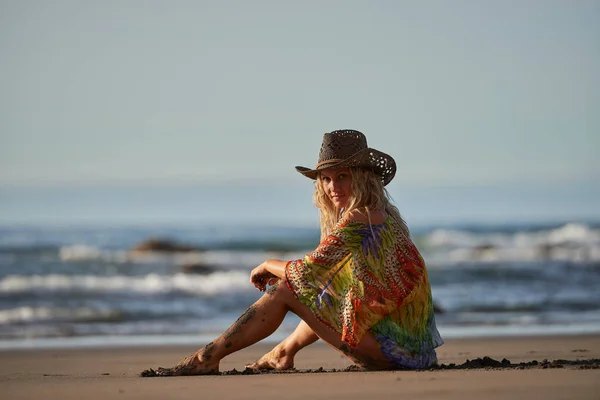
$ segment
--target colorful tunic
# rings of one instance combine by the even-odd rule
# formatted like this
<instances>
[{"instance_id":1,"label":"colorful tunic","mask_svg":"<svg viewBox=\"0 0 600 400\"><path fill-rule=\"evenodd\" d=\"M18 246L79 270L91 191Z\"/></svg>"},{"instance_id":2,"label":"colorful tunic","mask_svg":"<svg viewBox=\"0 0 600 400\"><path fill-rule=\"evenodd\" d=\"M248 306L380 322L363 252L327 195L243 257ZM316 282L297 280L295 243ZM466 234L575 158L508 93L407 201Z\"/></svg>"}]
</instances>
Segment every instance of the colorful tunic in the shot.
<instances>
[{"instance_id":1,"label":"colorful tunic","mask_svg":"<svg viewBox=\"0 0 600 400\"><path fill-rule=\"evenodd\" d=\"M437 362L434 349L443 343L435 324L432 296L425 264L417 248L392 219L388 218L384 223L374 225L341 220L330 235L324 238L317 248L303 259L291 261L286 265L286 276L289 287L299 300L311 309L318 319L340 334L342 341L352 347L356 347L365 333L370 330L377 339L384 355L399 366L411 368L425 368Z\"/></svg>"}]
</instances>

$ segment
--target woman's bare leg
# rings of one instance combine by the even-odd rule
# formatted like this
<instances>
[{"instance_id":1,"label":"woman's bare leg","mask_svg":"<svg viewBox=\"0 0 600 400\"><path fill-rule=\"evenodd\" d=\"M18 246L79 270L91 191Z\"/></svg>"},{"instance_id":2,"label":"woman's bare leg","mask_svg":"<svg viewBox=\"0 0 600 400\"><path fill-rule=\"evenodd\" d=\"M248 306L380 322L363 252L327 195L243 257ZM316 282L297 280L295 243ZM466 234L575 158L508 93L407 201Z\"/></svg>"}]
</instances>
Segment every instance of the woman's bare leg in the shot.
<instances>
[{"instance_id":1,"label":"woman's bare leg","mask_svg":"<svg viewBox=\"0 0 600 400\"><path fill-rule=\"evenodd\" d=\"M294 367L294 358L297 352L303 348L313 343L319 339L318 335L310 328L306 322L301 321L293 333L277 345L270 351L255 362L247 366L247 368L258 370L262 369L273 370L286 370Z\"/></svg>"},{"instance_id":2,"label":"woman's bare leg","mask_svg":"<svg viewBox=\"0 0 600 400\"><path fill-rule=\"evenodd\" d=\"M279 284L273 287L255 303L229 328L215 340L185 359L173 368L158 368L157 374L163 376L212 374L218 372L220 360L230 354L258 342L273 333L281 323L288 311L294 312L311 328L313 332L330 345L340 351L353 360L371 369L390 368L390 363L381 352L377 341L371 333L367 332L362 339L357 348L353 349L342 343L340 334L331 329L318 320L311 310L297 299L287 286L286 282L282 280Z\"/></svg>"},{"instance_id":3,"label":"woman's bare leg","mask_svg":"<svg viewBox=\"0 0 600 400\"><path fill-rule=\"evenodd\" d=\"M276 300L273 295L275 289L269 291L251 306L222 334L216 339L183 360L173 368L158 368L157 374L163 376L194 375L201 375L218 373L220 360L226 356L260 341L274 332L280 325L289 309L284 302Z\"/></svg>"}]
</instances>

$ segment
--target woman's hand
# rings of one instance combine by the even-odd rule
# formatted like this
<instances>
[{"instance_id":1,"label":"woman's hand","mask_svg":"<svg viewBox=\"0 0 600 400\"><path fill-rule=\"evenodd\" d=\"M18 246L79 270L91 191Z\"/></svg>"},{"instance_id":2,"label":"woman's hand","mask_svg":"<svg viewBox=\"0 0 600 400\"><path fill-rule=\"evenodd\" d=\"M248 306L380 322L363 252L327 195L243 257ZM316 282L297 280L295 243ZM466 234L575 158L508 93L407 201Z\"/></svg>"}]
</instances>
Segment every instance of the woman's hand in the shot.
<instances>
[{"instance_id":1,"label":"woman's hand","mask_svg":"<svg viewBox=\"0 0 600 400\"><path fill-rule=\"evenodd\" d=\"M250 281L257 289L261 291L265 291L267 284L272 285L276 283L280 278L270 272L267 268L267 262L264 262L252 270L250 277Z\"/></svg>"}]
</instances>

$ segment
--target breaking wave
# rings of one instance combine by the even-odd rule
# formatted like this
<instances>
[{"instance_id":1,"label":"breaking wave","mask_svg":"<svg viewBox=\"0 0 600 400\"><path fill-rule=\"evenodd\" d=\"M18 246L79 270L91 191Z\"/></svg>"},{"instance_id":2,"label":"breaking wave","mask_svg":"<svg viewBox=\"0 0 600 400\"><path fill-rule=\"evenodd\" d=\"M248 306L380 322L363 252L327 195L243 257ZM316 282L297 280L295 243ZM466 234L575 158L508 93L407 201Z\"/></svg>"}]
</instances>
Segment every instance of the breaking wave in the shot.
<instances>
[{"instance_id":1,"label":"breaking wave","mask_svg":"<svg viewBox=\"0 0 600 400\"><path fill-rule=\"evenodd\" d=\"M0 280L0 295L11 295L29 293L45 293L49 292L58 293L111 294L115 293L160 294L183 293L200 297L217 295L227 291L251 291L256 289L249 283L248 273L239 271L225 271L203 276L185 274L181 273L170 275L149 274L142 276L125 276L121 275L107 276L81 275L59 275L55 274L27 276L9 275Z\"/></svg>"},{"instance_id":2,"label":"breaking wave","mask_svg":"<svg viewBox=\"0 0 600 400\"><path fill-rule=\"evenodd\" d=\"M534 231L520 231L507 233L495 232L475 232L466 230L444 229L438 229L427 235L424 239L424 251L430 253L432 259L437 264L445 262L491 262L542 261L551 260L566 261L578 263L600 263L600 230L591 228L585 224L569 223L557 228Z\"/></svg>"}]
</instances>

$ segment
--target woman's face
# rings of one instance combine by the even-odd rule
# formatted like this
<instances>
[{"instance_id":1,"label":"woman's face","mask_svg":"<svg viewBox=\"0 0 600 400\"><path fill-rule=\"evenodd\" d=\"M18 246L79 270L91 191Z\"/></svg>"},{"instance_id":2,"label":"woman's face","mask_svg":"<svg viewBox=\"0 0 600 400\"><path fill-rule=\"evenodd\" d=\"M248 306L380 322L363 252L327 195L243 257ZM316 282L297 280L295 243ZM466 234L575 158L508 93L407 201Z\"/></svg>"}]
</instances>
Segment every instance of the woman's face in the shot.
<instances>
[{"instance_id":1,"label":"woman's face","mask_svg":"<svg viewBox=\"0 0 600 400\"><path fill-rule=\"evenodd\" d=\"M351 184L352 180L349 168L328 168L320 171L320 179L322 187L325 192L336 208L340 209L345 208L349 201L352 191Z\"/></svg>"}]
</instances>

